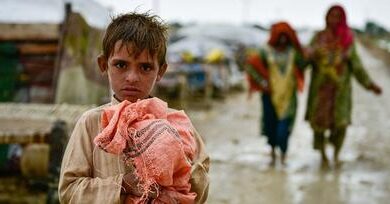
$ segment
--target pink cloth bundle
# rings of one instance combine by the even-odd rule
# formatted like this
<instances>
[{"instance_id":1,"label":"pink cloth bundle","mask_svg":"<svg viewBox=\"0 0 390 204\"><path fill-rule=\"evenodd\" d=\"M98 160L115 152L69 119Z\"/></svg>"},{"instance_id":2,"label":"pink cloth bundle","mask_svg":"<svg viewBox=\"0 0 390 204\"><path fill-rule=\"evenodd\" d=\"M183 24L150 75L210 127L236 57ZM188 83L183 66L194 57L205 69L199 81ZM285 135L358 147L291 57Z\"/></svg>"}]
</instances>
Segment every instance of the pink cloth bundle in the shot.
<instances>
[{"instance_id":1,"label":"pink cloth bundle","mask_svg":"<svg viewBox=\"0 0 390 204\"><path fill-rule=\"evenodd\" d=\"M191 162L193 161L196 151L196 143L192 134L193 128L190 120L183 111L168 111L167 103L157 98L151 98L138 101L134 103L124 101L119 104L111 106L105 109L102 115L101 123L103 128L102 132L94 139L95 144L102 148L107 152L119 155L123 154L126 162L131 162L134 166L137 174L141 182L139 184L144 191L144 196L140 197L127 196L126 203L143 203L147 201L146 195L150 192L157 183L160 187L158 197L151 202L154 203L194 203L196 193L190 192L191 186L189 182L191 175Z\"/></svg>"}]
</instances>

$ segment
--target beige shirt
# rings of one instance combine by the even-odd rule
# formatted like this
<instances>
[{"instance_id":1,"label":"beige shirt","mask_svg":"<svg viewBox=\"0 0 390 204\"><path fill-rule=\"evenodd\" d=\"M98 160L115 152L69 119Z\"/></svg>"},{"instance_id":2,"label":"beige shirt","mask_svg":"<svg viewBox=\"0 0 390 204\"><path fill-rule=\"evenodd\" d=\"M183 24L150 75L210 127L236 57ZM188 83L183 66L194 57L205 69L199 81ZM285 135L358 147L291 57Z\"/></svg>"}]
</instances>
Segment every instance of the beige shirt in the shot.
<instances>
[{"instance_id":1,"label":"beige shirt","mask_svg":"<svg viewBox=\"0 0 390 204\"><path fill-rule=\"evenodd\" d=\"M109 204L122 203L125 196L121 195L122 178L129 170L120 156L108 153L96 146L93 142L94 137L102 130L100 122L101 114L104 108L110 105L119 103L114 97L111 103L89 110L82 115L78 121L73 131L64 154L61 170L59 185L59 194L61 203L86 203L90 204L95 203ZM209 156L206 154L203 140L194 128L194 136L197 142L198 148L197 156L193 162L191 173L191 192L197 192L196 203L204 203L208 195L209 180L208 176L209 162Z\"/></svg>"}]
</instances>

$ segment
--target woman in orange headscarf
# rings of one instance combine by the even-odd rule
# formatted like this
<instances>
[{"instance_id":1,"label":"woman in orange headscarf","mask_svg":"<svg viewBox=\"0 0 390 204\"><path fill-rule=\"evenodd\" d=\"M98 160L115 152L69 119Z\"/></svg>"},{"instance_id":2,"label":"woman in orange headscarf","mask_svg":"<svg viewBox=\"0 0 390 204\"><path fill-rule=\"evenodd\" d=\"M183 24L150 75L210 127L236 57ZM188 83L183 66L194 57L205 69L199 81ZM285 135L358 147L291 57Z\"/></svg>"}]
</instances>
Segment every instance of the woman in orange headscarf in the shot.
<instances>
[{"instance_id":1,"label":"woman in orange headscarf","mask_svg":"<svg viewBox=\"0 0 390 204\"><path fill-rule=\"evenodd\" d=\"M372 81L364 69L357 53L354 43L354 36L352 30L347 26L346 14L343 8L338 5L330 7L326 15L326 28L315 35L311 43L310 50L310 59L313 68L312 72L306 117L314 131L314 148L320 151L322 156L322 166L328 166L328 160L325 151L325 131L330 129L330 135L329 140L334 146L334 160L336 165L339 163L338 156L344 140L347 126L351 123L351 110L352 106L351 93L351 76L356 77L357 81L367 89L379 94L381 93L381 88Z\"/></svg>"},{"instance_id":2,"label":"woman in orange headscarf","mask_svg":"<svg viewBox=\"0 0 390 204\"><path fill-rule=\"evenodd\" d=\"M275 165L276 153L275 151L278 146L281 153L281 163L285 163L286 154L288 146L288 139L293 127L294 120L296 115L297 101L296 94L297 90L302 90L303 86L303 75L302 71L305 66L305 61L303 58L303 50L294 30L287 22L280 22L273 25L272 24L270 38L266 47L258 52L249 54L247 61L246 70L248 74L249 87L249 96L255 91L260 91L263 106L262 129L262 134L268 138L268 143L271 147L271 165Z\"/></svg>"}]
</instances>

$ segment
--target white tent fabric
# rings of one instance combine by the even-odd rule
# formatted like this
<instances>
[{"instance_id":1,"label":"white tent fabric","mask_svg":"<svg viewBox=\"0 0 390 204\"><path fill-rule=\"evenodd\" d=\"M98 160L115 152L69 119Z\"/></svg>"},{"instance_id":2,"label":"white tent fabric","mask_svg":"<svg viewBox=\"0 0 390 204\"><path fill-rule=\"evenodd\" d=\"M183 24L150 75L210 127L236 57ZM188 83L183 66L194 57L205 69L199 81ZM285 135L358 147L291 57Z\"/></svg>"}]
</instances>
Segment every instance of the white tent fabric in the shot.
<instances>
[{"instance_id":1,"label":"white tent fabric","mask_svg":"<svg viewBox=\"0 0 390 204\"><path fill-rule=\"evenodd\" d=\"M252 27L247 26L243 26L223 24L200 24L198 25L193 25L186 27L180 29L177 34L179 36L201 36L205 37L214 38L226 41L230 43L240 43L244 44L248 46L261 46L266 41L268 33Z\"/></svg>"},{"instance_id":2,"label":"white tent fabric","mask_svg":"<svg viewBox=\"0 0 390 204\"><path fill-rule=\"evenodd\" d=\"M253 27L245 26L221 24L222 25L204 24L197 25L193 25L185 27L180 29L177 34L179 37L188 36L193 36L202 37L213 38L229 42L230 43L241 43L247 46L252 47L259 47L264 45L267 43L269 36L269 31L263 31ZM314 30L308 29L298 29L297 34L300 40L303 45L307 45L314 34Z\"/></svg>"},{"instance_id":3,"label":"white tent fabric","mask_svg":"<svg viewBox=\"0 0 390 204\"><path fill-rule=\"evenodd\" d=\"M171 55L181 55L179 54L185 51L189 52L195 57L203 57L210 53L212 50L217 49L222 51L226 57L230 57L234 56L230 48L226 45L217 39L215 39L199 36L189 36L169 45L168 48L168 54Z\"/></svg>"}]
</instances>

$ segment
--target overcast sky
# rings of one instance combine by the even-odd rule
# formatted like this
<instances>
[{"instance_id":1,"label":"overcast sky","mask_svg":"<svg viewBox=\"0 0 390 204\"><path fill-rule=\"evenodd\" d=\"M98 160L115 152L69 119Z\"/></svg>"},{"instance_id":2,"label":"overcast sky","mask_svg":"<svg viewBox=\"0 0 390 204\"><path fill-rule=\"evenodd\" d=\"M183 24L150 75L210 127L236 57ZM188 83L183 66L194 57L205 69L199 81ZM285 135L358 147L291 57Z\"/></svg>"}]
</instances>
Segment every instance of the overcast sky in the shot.
<instances>
[{"instance_id":1,"label":"overcast sky","mask_svg":"<svg viewBox=\"0 0 390 204\"><path fill-rule=\"evenodd\" d=\"M324 24L324 16L327 10L332 4L337 3L343 5L347 12L348 20L351 26L360 27L364 27L366 20L373 20L390 29L390 0L341 0L337 1L331 0L96 0L106 6L111 8L115 14L128 11L132 11L136 9L140 11L150 10L159 15L164 19L170 21L189 22L236 23L234 24L247 23L252 23L261 24L267 26L271 23L280 20L286 20L294 26L300 27L307 26L317 28L321 28Z\"/></svg>"}]
</instances>

